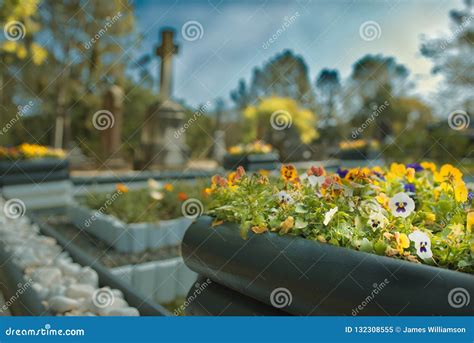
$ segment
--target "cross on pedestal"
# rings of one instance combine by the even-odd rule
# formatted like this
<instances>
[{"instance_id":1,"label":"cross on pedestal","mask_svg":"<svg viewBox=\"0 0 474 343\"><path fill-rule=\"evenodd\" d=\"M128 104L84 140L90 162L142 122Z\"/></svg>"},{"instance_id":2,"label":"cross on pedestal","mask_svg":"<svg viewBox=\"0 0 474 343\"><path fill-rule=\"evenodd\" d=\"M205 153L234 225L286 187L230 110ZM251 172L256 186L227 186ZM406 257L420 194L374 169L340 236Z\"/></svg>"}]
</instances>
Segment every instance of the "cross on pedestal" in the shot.
<instances>
[{"instance_id":1,"label":"cross on pedestal","mask_svg":"<svg viewBox=\"0 0 474 343\"><path fill-rule=\"evenodd\" d=\"M174 44L173 39L174 34L173 30L167 29L161 31L162 37L162 41L161 46L157 47L156 51L156 55L161 58L160 86L160 97L164 100L169 98L171 94L172 74L172 56L178 53L178 45Z\"/></svg>"}]
</instances>

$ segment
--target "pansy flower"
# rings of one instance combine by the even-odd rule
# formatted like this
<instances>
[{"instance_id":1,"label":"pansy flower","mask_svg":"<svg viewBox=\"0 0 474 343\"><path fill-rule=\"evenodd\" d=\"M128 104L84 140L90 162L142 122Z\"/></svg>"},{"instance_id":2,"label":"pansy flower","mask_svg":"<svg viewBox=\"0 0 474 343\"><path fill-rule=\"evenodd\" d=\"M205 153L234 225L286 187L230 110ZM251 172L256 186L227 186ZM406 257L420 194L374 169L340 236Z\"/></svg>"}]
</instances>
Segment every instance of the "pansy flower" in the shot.
<instances>
[{"instance_id":1,"label":"pansy flower","mask_svg":"<svg viewBox=\"0 0 474 343\"><path fill-rule=\"evenodd\" d=\"M324 167L320 166L313 166L308 170L307 174L309 175L313 175L317 177L323 176L326 175L326 171L325 171Z\"/></svg>"},{"instance_id":2,"label":"pansy flower","mask_svg":"<svg viewBox=\"0 0 474 343\"><path fill-rule=\"evenodd\" d=\"M413 212L415 208L415 204L412 198L410 198L408 194L402 192L396 194L390 199L389 204L392 214L396 217L400 217L405 218L409 216Z\"/></svg>"},{"instance_id":3,"label":"pansy flower","mask_svg":"<svg viewBox=\"0 0 474 343\"><path fill-rule=\"evenodd\" d=\"M411 168L415 170L415 172L420 172L424 170L424 169L421 164L417 163L411 163L406 165L406 168Z\"/></svg>"},{"instance_id":4,"label":"pansy flower","mask_svg":"<svg viewBox=\"0 0 474 343\"><path fill-rule=\"evenodd\" d=\"M417 253L418 256L423 259L428 259L432 257L433 255L431 249L431 243L430 239L426 233L416 230L408 236L410 240L414 242Z\"/></svg>"},{"instance_id":5,"label":"pansy flower","mask_svg":"<svg viewBox=\"0 0 474 343\"><path fill-rule=\"evenodd\" d=\"M401 256L403 254L404 250L405 249L409 248L410 244L410 241L407 235L403 233L396 232L395 235L394 235L397 246L397 250Z\"/></svg>"},{"instance_id":6,"label":"pansy flower","mask_svg":"<svg viewBox=\"0 0 474 343\"><path fill-rule=\"evenodd\" d=\"M389 207L389 203L390 199L385 193L379 193L375 198L379 204L380 204L386 209L390 208Z\"/></svg>"},{"instance_id":7,"label":"pansy flower","mask_svg":"<svg viewBox=\"0 0 474 343\"><path fill-rule=\"evenodd\" d=\"M331 209L325 213L323 224L326 226L327 226L333 217L337 212L338 211L338 207L336 205L336 207Z\"/></svg>"},{"instance_id":8,"label":"pansy flower","mask_svg":"<svg viewBox=\"0 0 474 343\"><path fill-rule=\"evenodd\" d=\"M277 196L279 200L280 204L290 204L294 202L293 197L292 199L291 195L284 191L280 191L277 195Z\"/></svg>"},{"instance_id":9,"label":"pansy flower","mask_svg":"<svg viewBox=\"0 0 474 343\"><path fill-rule=\"evenodd\" d=\"M435 163L425 161L420 163L421 167L425 170L429 170L434 173L435 173L437 168Z\"/></svg>"},{"instance_id":10,"label":"pansy flower","mask_svg":"<svg viewBox=\"0 0 474 343\"><path fill-rule=\"evenodd\" d=\"M298 178L298 173L295 167L296 166L290 165L292 164L288 164L282 166L280 171L281 175L286 182L293 182L297 180Z\"/></svg>"},{"instance_id":11,"label":"pansy flower","mask_svg":"<svg viewBox=\"0 0 474 343\"><path fill-rule=\"evenodd\" d=\"M435 181L440 182L445 182L451 184L462 181L462 177L463 175L461 171L450 164L446 164L441 167L441 168L439 172L434 174L434 177Z\"/></svg>"},{"instance_id":12,"label":"pansy flower","mask_svg":"<svg viewBox=\"0 0 474 343\"><path fill-rule=\"evenodd\" d=\"M124 184L123 183L120 183L116 184L116 190L120 193L125 193L129 192L129 191L128 187Z\"/></svg>"},{"instance_id":13,"label":"pansy flower","mask_svg":"<svg viewBox=\"0 0 474 343\"><path fill-rule=\"evenodd\" d=\"M468 199L468 190L464 182L462 181L458 182L457 181L454 185L454 188L455 200L462 203L467 201Z\"/></svg>"},{"instance_id":14,"label":"pansy flower","mask_svg":"<svg viewBox=\"0 0 474 343\"><path fill-rule=\"evenodd\" d=\"M389 222L387 218L380 212L373 212L369 217L368 224L371 228L374 231L385 228L388 224Z\"/></svg>"},{"instance_id":15,"label":"pansy flower","mask_svg":"<svg viewBox=\"0 0 474 343\"><path fill-rule=\"evenodd\" d=\"M410 183L409 184L405 184L404 187L404 191L408 193L415 193L415 185Z\"/></svg>"},{"instance_id":16,"label":"pansy flower","mask_svg":"<svg viewBox=\"0 0 474 343\"><path fill-rule=\"evenodd\" d=\"M350 170L338 168L337 171L336 171L339 176L343 179L344 179L349 171Z\"/></svg>"}]
</instances>

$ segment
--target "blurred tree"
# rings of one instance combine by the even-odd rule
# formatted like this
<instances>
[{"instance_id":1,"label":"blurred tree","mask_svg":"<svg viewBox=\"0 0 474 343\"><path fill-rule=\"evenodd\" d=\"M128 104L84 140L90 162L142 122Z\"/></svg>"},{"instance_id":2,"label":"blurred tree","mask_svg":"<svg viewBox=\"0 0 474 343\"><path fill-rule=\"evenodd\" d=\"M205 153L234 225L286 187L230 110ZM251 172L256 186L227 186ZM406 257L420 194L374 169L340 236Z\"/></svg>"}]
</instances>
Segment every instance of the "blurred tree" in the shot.
<instances>
[{"instance_id":1,"label":"blurred tree","mask_svg":"<svg viewBox=\"0 0 474 343\"><path fill-rule=\"evenodd\" d=\"M250 105L254 105L262 98L271 96L286 97L293 99L301 105L314 110L315 108L315 100L308 72L308 68L302 57L294 55L291 50L286 50L282 53L277 55L261 68L254 68L252 79L248 87L244 80L240 80L237 89L231 92L231 98L239 109L243 109Z\"/></svg>"},{"instance_id":2,"label":"blurred tree","mask_svg":"<svg viewBox=\"0 0 474 343\"><path fill-rule=\"evenodd\" d=\"M442 88L440 107L444 107L444 111L448 113L454 109L458 110L463 109L470 113L474 113L474 101L472 98L472 91L474 84L474 0L464 0L465 8L461 10L452 10L449 15L451 20L451 32L449 36L430 39L426 37L422 37L421 51L422 55L430 59L434 63L433 73L443 75L445 84Z\"/></svg>"},{"instance_id":3,"label":"blurred tree","mask_svg":"<svg viewBox=\"0 0 474 343\"><path fill-rule=\"evenodd\" d=\"M364 130L363 137L376 139L382 141L396 133L392 124L398 121L397 116L398 114L390 104L397 98L407 93L407 90L413 86L408 79L409 71L405 66L397 63L393 57L385 57L381 55L366 55L359 60L354 64L348 88L344 97L346 110L352 116L351 125L356 128L361 127L374 112L377 111L377 119L374 123ZM383 114L379 113L383 106Z\"/></svg>"},{"instance_id":4,"label":"blurred tree","mask_svg":"<svg viewBox=\"0 0 474 343\"><path fill-rule=\"evenodd\" d=\"M316 129L317 117L313 112L300 106L296 101L291 98L275 97L263 98L256 106L249 106L243 111L246 127L244 141L249 142L256 140L264 140L278 148L280 151L284 151L284 143L295 138L306 144L310 143L319 136ZM293 136L292 133L296 133L296 137Z\"/></svg>"}]
</instances>

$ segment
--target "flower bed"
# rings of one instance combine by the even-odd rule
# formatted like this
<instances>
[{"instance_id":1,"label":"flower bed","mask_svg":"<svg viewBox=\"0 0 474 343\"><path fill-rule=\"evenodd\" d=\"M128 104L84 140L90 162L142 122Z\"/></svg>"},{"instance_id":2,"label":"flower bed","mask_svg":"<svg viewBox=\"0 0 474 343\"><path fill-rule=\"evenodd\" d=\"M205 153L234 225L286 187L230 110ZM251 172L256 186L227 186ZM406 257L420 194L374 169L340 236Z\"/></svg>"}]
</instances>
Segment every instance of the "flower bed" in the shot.
<instances>
[{"instance_id":1,"label":"flower bed","mask_svg":"<svg viewBox=\"0 0 474 343\"><path fill-rule=\"evenodd\" d=\"M360 139L358 140L348 141L344 141L339 144L339 151L337 157L342 160L365 160L377 158L379 154L380 149L378 141L368 141Z\"/></svg>"},{"instance_id":2,"label":"flower bed","mask_svg":"<svg viewBox=\"0 0 474 343\"><path fill-rule=\"evenodd\" d=\"M250 171L267 170L273 170L278 168L279 164L279 156L278 152L274 151L271 145L258 141L251 144L234 146L228 149L228 153L224 157L223 165L224 169L231 170L236 169L239 165Z\"/></svg>"},{"instance_id":3,"label":"flower bed","mask_svg":"<svg viewBox=\"0 0 474 343\"><path fill-rule=\"evenodd\" d=\"M405 165L393 163L388 170L378 167L340 170L335 174L328 174L322 167L314 167L300 175L293 165L283 165L279 179L256 174L248 175L240 167L230 179L219 176L212 177L209 212L212 218L203 218L189 229L183 241L183 257L190 268L229 287L267 303L272 291L281 285L292 292L294 305L287 310L295 314L352 314L360 312L359 304L376 289L377 301L361 306L366 311L362 314L382 314L378 303L388 314L473 314L467 300L474 291L474 250L472 196L462 179L462 172L450 165L443 165L439 170L432 162ZM379 285L387 286L387 291L382 292Z\"/></svg>"},{"instance_id":4,"label":"flower bed","mask_svg":"<svg viewBox=\"0 0 474 343\"><path fill-rule=\"evenodd\" d=\"M12 185L29 184L33 183L37 184L47 182L69 179L69 163L64 157L64 153L62 150L52 149L37 145L23 144L18 147L10 148L0 147L0 175L2 176L0 180L0 186Z\"/></svg>"},{"instance_id":5,"label":"flower bed","mask_svg":"<svg viewBox=\"0 0 474 343\"><path fill-rule=\"evenodd\" d=\"M149 180L148 189L131 191L123 184L118 184L114 194L92 194L84 200L84 204L91 209L79 206L73 206L69 208L69 215L72 221L76 226L96 236L109 244L121 252L139 252L151 248L156 248L180 244L185 231L194 219L203 212L204 208L202 193L203 182L189 183L184 182L174 185L169 183L162 185L153 180Z\"/></svg>"}]
</instances>

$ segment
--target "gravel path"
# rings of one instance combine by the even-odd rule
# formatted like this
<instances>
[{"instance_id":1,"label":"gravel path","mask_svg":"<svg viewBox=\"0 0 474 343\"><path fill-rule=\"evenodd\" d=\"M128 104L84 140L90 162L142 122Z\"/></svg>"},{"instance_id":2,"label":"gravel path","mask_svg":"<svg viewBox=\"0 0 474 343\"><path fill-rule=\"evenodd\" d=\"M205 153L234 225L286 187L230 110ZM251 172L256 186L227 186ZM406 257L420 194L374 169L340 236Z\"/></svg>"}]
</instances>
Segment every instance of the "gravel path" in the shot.
<instances>
[{"instance_id":1,"label":"gravel path","mask_svg":"<svg viewBox=\"0 0 474 343\"><path fill-rule=\"evenodd\" d=\"M121 253L116 251L98 238L83 231L78 230L73 224L69 222L66 216L50 216L41 219L43 220L89 255L94 257L107 267L112 268L130 264L139 264L147 262L161 260L170 258L180 256L180 250L178 246L160 248L156 249L151 249L138 253Z\"/></svg>"}]
</instances>

